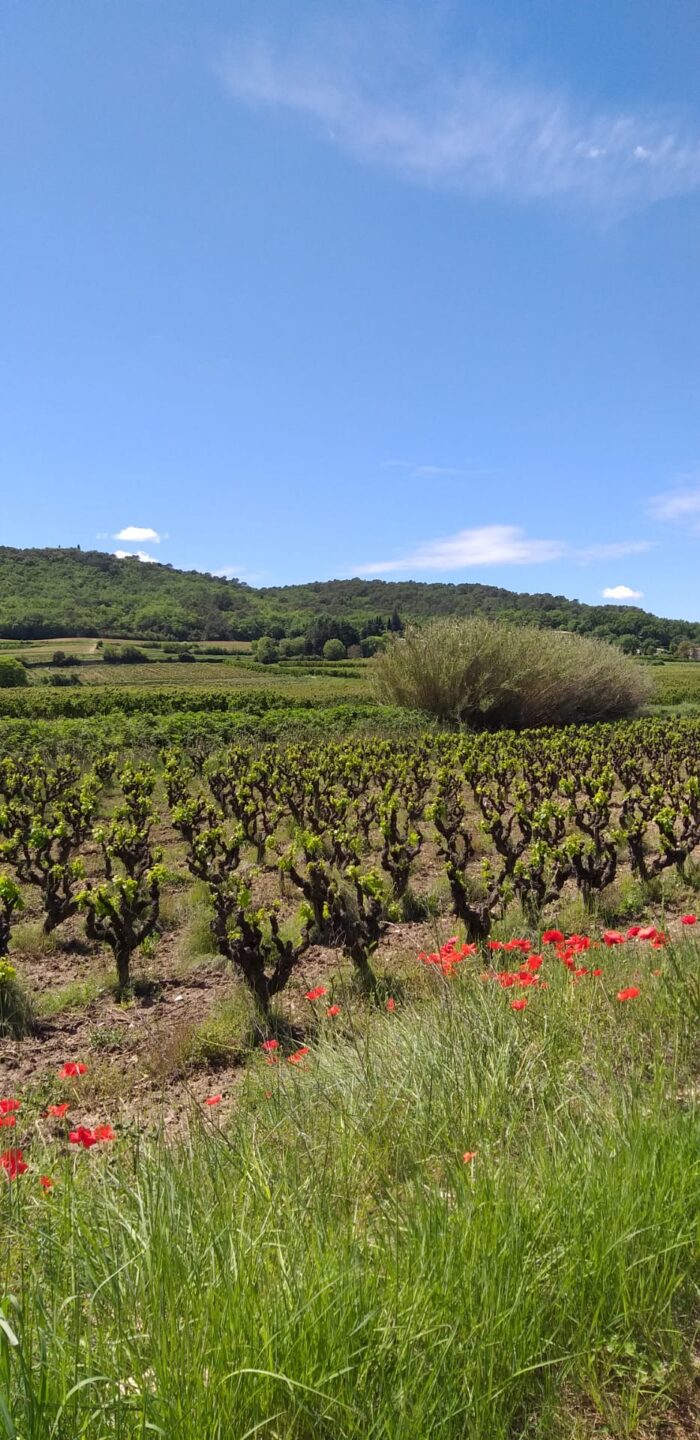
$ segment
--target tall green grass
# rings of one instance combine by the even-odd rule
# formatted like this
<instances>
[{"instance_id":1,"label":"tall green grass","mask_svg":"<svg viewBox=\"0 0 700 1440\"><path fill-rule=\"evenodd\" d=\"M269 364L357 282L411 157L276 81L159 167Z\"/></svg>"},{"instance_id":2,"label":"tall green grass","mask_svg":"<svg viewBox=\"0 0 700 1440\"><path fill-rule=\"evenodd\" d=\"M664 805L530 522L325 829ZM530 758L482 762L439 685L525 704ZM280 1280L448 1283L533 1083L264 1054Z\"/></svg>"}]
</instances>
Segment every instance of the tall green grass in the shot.
<instances>
[{"instance_id":1,"label":"tall green grass","mask_svg":"<svg viewBox=\"0 0 700 1440\"><path fill-rule=\"evenodd\" d=\"M605 1416L611 1433L631 1436L640 1418L682 1382L697 1322L700 1173L693 1051L697 1022L687 982L697 973L698 949L689 943L668 960L652 952L604 956L605 979L572 981L559 963L545 962L549 991L529 994L528 1010L515 1014L507 992L478 978L479 961L449 982L425 978L425 995L388 1013L346 1004L335 1022L324 1021L303 1068L254 1060L225 1121L218 1109L196 1116L184 1142L127 1133L114 1147L57 1156L37 1120L25 1149L32 1168L1 1191L0 1436L21 1440L132 1440L159 1435L171 1440L424 1440L565 1440L582 1401ZM620 1005L614 993L640 969L640 999ZM44 1196L36 1179L44 1171L55 1177L55 1191Z\"/></svg>"},{"instance_id":2,"label":"tall green grass","mask_svg":"<svg viewBox=\"0 0 700 1440\"><path fill-rule=\"evenodd\" d=\"M373 662L374 682L383 701L426 711L440 719L474 726L518 728L616 719L636 712L652 688L648 673L636 662L604 642L571 634L510 625L478 617L464 620L438 619L408 630L405 636L395 639Z\"/></svg>"}]
</instances>

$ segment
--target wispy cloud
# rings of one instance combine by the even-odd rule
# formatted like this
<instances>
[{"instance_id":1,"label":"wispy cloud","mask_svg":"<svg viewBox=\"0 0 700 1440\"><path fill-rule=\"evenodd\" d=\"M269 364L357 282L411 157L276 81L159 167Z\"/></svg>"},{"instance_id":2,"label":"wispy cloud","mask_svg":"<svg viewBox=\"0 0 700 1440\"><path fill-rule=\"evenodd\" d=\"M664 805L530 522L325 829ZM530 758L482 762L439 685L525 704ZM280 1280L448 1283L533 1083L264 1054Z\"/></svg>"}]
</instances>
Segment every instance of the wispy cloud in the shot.
<instances>
[{"instance_id":1,"label":"wispy cloud","mask_svg":"<svg viewBox=\"0 0 700 1440\"><path fill-rule=\"evenodd\" d=\"M452 536L423 542L403 556L377 561L357 567L355 573L376 575L401 572L436 571L455 571L472 567L542 564L564 559L584 563L597 559L606 559L643 552L649 548L649 541L611 542L578 550L566 541L530 538L521 527L509 525L490 525L460 531Z\"/></svg>"},{"instance_id":2,"label":"wispy cloud","mask_svg":"<svg viewBox=\"0 0 700 1440\"><path fill-rule=\"evenodd\" d=\"M117 532L111 537L114 539L132 543L142 542L159 543L165 537L155 530L149 527L142 527L129 525Z\"/></svg>"},{"instance_id":3,"label":"wispy cloud","mask_svg":"<svg viewBox=\"0 0 700 1440\"><path fill-rule=\"evenodd\" d=\"M405 473L407 477L419 479L431 479L455 477L466 474L466 469L462 467L447 466L419 463L397 460L390 460L382 463L382 469L399 471Z\"/></svg>"},{"instance_id":4,"label":"wispy cloud","mask_svg":"<svg viewBox=\"0 0 700 1440\"><path fill-rule=\"evenodd\" d=\"M244 565L232 564L220 568L212 572L216 578L233 579L238 579L250 585L255 585L269 576L269 571L250 571Z\"/></svg>"},{"instance_id":5,"label":"wispy cloud","mask_svg":"<svg viewBox=\"0 0 700 1440\"><path fill-rule=\"evenodd\" d=\"M611 600L635 600L643 598L643 591L633 589L623 584L604 588L601 593L603 598Z\"/></svg>"},{"instance_id":6,"label":"wispy cloud","mask_svg":"<svg viewBox=\"0 0 700 1440\"><path fill-rule=\"evenodd\" d=\"M517 526L495 525L462 530L453 536L423 543L402 557L379 561L359 567L358 574L373 574L428 570L445 571L481 566L541 563L561 558L567 552L563 542L531 539Z\"/></svg>"},{"instance_id":7,"label":"wispy cloud","mask_svg":"<svg viewBox=\"0 0 700 1440\"><path fill-rule=\"evenodd\" d=\"M263 40L240 41L228 51L222 69L229 91L239 102L293 111L317 124L320 136L366 162L392 168L412 180L456 188L475 196L498 196L521 201L572 201L619 214L700 189L700 136L682 119L648 107L604 111L569 97L565 92L522 81L468 57L460 64L431 63L418 53L407 58L407 48L381 43L360 45L346 33L340 40L317 37L283 52Z\"/></svg>"},{"instance_id":8,"label":"wispy cloud","mask_svg":"<svg viewBox=\"0 0 700 1440\"><path fill-rule=\"evenodd\" d=\"M684 522L695 520L700 521L700 475L684 476L680 484L674 489L658 494L650 499L648 509L651 516L658 521L671 522Z\"/></svg>"},{"instance_id":9,"label":"wispy cloud","mask_svg":"<svg viewBox=\"0 0 700 1440\"><path fill-rule=\"evenodd\" d=\"M113 553L117 559L135 558L144 563L160 563L157 558L143 551L130 552L122 550L117 550Z\"/></svg>"}]
</instances>

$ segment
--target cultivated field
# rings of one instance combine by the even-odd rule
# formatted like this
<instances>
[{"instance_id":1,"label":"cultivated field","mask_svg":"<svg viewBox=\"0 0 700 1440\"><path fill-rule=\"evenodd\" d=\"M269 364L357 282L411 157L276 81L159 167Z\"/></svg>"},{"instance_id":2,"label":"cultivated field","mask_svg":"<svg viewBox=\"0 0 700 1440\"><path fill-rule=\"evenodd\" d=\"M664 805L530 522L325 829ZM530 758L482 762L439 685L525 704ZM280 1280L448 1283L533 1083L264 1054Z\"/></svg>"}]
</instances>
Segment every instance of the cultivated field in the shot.
<instances>
[{"instance_id":1,"label":"cultivated field","mask_svg":"<svg viewBox=\"0 0 700 1440\"><path fill-rule=\"evenodd\" d=\"M683 717L522 734L455 736L347 690L356 678L269 675L212 665L235 676L235 686L109 685L5 693L0 787L5 959L0 958L0 1047L4 1252L0 1307L0 1436L35 1437L343 1437L541 1440L691 1440L700 1424L695 1391L699 1209L697 1049L700 987L694 923L700 885L700 723Z\"/></svg>"}]
</instances>

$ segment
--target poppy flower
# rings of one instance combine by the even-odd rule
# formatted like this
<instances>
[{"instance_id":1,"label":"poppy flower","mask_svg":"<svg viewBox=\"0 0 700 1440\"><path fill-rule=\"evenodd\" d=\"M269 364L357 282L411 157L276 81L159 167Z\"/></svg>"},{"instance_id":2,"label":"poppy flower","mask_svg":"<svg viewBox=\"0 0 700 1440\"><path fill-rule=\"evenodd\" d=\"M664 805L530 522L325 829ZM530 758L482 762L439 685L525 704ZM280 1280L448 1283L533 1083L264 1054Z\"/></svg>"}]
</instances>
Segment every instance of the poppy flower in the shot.
<instances>
[{"instance_id":1,"label":"poppy flower","mask_svg":"<svg viewBox=\"0 0 700 1440\"><path fill-rule=\"evenodd\" d=\"M14 1128L16 1124L16 1117L12 1114L7 1114L5 1115L0 1115L0 1128Z\"/></svg>"},{"instance_id":2,"label":"poppy flower","mask_svg":"<svg viewBox=\"0 0 700 1440\"><path fill-rule=\"evenodd\" d=\"M542 934L542 943L547 944L552 944L563 943L565 939L564 935L561 931L554 929L549 929Z\"/></svg>"},{"instance_id":3,"label":"poppy flower","mask_svg":"<svg viewBox=\"0 0 700 1440\"><path fill-rule=\"evenodd\" d=\"M640 995L640 989L634 986L629 986L617 992L617 1000L621 1002L636 998Z\"/></svg>"},{"instance_id":4,"label":"poppy flower","mask_svg":"<svg viewBox=\"0 0 700 1440\"><path fill-rule=\"evenodd\" d=\"M628 928L627 935L628 939L636 938L639 936L641 928L639 925L633 925Z\"/></svg>"},{"instance_id":5,"label":"poppy flower","mask_svg":"<svg viewBox=\"0 0 700 1440\"><path fill-rule=\"evenodd\" d=\"M72 1144L80 1145L87 1149L97 1143L97 1138L89 1128L80 1125L76 1130L69 1132L69 1142Z\"/></svg>"},{"instance_id":6,"label":"poppy flower","mask_svg":"<svg viewBox=\"0 0 700 1440\"><path fill-rule=\"evenodd\" d=\"M462 1159L464 1164L468 1164L472 1162L477 1156L478 1152L474 1151L468 1151L463 1154Z\"/></svg>"},{"instance_id":7,"label":"poppy flower","mask_svg":"<svg viewBox=\"0 0 700 1440\"><path fill-rule=\"evenodd\" d=\"M40 1176L39 1182L43 1189L48 1192L54 1188L54 1180L48 1176Z\"/></svg>"},{"instance_id":8,"label":"poppy flower","mask_svg":"<svg viewBox=\"0 0 700 1440\"><path fill-rule=\"evenodd\" d=\"M305 997L308 1001L312 1002L324 996L327 992L326 988L320 985L305 993Z\"/></svg>"},{"instance_id":9,"label":"poppy flower","mask_svg":"<svg viewBox=\"0 0 700 1440\"><path fill-rule=\"evenodd\" d=\"M23 1153L21 1149L11 1149L0 1154L0 1166L5 1170L8 1180L12 1180L16 1178L27 1170L28 1166L23 1157Z\"/></svg>"},{"instance_id":10,"label":"poppy flower","mask_svg":"<svg viewBox=\"0 0 700 1440\"><path fill-rule=\"evenodd\" d=\"M104 1124L95 1127L93 1134L95 1140L101 1142L115 1140L116 1136L110 1124Z\"/></svg>"},{"instance_id":11,"label":"poppy flower","mask_svg":"<svg viewBox=\"0 0 700 1440\"><path fill-rule=\"evenodd\" d=\"M73 1078L81 1076L87 1072L87 1066L82 1062L66 1062L59 1072L60 1078Z\"/></svg>"},{"instance_id":12,"label":"poppy flower","mask_svg":"<svg viewBox=\"0 0 700 1440\"><path fill-rule=\"evenodd\" d=\"M697 917L693 914L686 914L681 917L681 923L686 926L694 926L697 922Z\"/></svg>"},{"instance_id":13,"label":"poppy flower","mask_svg":"<svg viewBox=\"0 0 700 1440\"><path fill-rule=\"evenodd\" d=\"M625 943L625 939L626 937L619 932L611 930L603 932L602 938L604 943L610 947Z\"/></svg>"},{"instance_id":14,"label":"poppy flower","mask_svg":"<svg viewBox=\"0 0 700 1440\"><path fill-rule=\"evenodd\" d=\"M309 1052L309 1047L303 1046L288 1057L288 1063L293 1064L299 1064Z\"/></svg>"},{"instance_id":15,"label":"poppy flower","mask_svg":"<svg viewBox=\"0 0 700 1440\"><path fill-rule=\"evenodd\" d=\"M388 997L386 1004L386 1008L388 1012L393 1013L396 1007L395 1001L393 997Z\"/></svg>"},{"instance_id":16,"label":"poppy flower","mask_svg":"<svg viewBox=\"0 0 700 1440\"><path fill-rule=\"evenodd\" d=\"M497 951L504 948L503 943L497 940L488 940L488 948L493 951Z\"/></svg>"},{"instance_id":17,"label":"poppy flower","mask_svg":"<svg viewBox=\"0 0 700 1440\"><path fill-rule=\"evenodd\" d=\"M657 936L658 932L654 926L640 927L637 933L637 938L641 940L654 940Z\"/></svg>"},{"instance_id":18,"label":"poppy flower","mask_svg":"<svg viewBox=\"0 0 700 1440\"><path fill-rule=\"evenodd\" d=\"M339 1004L335 1004L327 1008L327 1015L329 1018L333 1018L337 1016L341 1011L341 1007Z\"/></svg>"},{"instance_id":19,"label":"poppy flower","mask_svg":"<svg viewBox=\"0 0 700 1440\"><path fill-rule=\"evenodd\" d=\"M272 1038L262 1042L260 1048L264 1051L268 1052L277 1050L279 1047L279 1040Z\"/></svg>"},{"instance_id":20,"label":"poppy flower","mask_svg":"<svg viewBox=\"0 0 700 1440\"><path fill-rule=\"evenodd\" d=\"M221 1103L222 1098L221 1093L213 1096L206 1098L204 1102L206 1105L211 1107L216 1106Z\"/></svg>"},{"instance_id":21,"label":"poppy flower","mask_svg":"<svg viewBox=\"0 0 700 1440\"><path fill-rule=\"evenodd\" d=\"M4 1098L0 1100L0 1115L6 1115L19 1110L20 1108L21 1102L13 1098Z\"/></svg>"},{"instance_id":22,"label":"poppy flower","mask_svg":"<svg viewBox=\"0 0 700 1440\"><path fill-rule=\"evenodd\" d=\"M600 968L596 968L592 970L593 977L601 977L603 974L603 970Z\"/></svg>"},{"instance_id":23,"label":"poppy flower","mask_svg":"<svg viewBox=\"0 0 700 1440\"><path fill-rule=\"evenodd\" d=\"M47 1116L63 1118L70 1108L69 1102L63 1102L59 1104L49 1105L46 1112Z\"/></svg>"},{"instance_id":24,"label":"poppy flower","mask_svg":"<svg viewBox=\"0 0 700 1440\"><path fill-rule=\"evenodd\" d=\"M523 998L521 999L517 999L511 1002L511 1006L510 1008L516 1011L521 1011L525 1009L528 1003L527 999Z\"/></svg>"},{"instance_id":25,"label":"poppy flower","mask_svg":"<svg viewBox=\"0 0 700 1440\"><path fill-rule=\"evenodd\" d=\"M528 957L527 966L529 971L534 972L538 971L541 967L543 962L543 958L541 955L533 954Z\"/></svg>"}]
</instances>

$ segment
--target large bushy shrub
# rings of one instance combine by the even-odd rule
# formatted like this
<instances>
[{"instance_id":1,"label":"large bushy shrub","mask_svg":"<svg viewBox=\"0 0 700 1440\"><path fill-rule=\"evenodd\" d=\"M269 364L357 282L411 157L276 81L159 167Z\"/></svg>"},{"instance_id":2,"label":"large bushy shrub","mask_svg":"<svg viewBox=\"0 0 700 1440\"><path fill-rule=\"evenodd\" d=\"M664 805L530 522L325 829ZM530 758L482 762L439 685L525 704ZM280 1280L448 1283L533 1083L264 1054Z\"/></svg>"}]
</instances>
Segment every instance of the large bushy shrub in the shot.
<instances>
[{"instance_id":1,"label":"large bushy shrub","mask_svg":"<svg viewBox=\"0 0 700 1440\"><path fill-rule=\"evenodd\" d=\"M479 618L465 620L439 619L409 630L404 637L394 638L373 664L380 696L394 703L429 712L445 722L459 723L476 728L525 727L613 719L634 713L648 696L650 680L639 664L605 642L567 633L512 626Z\"/></svg>"},{"instance_id":2,"label":"large bushy shrub","mask_svg":"<svg viewBox=\"0 0 700 1440\"><path fill-rule=\"evenodd\" d=\"M20 661L12 657L0 657L0 688L22 687L28 684L27 671Z\"/></svg>"}]
</instances>

